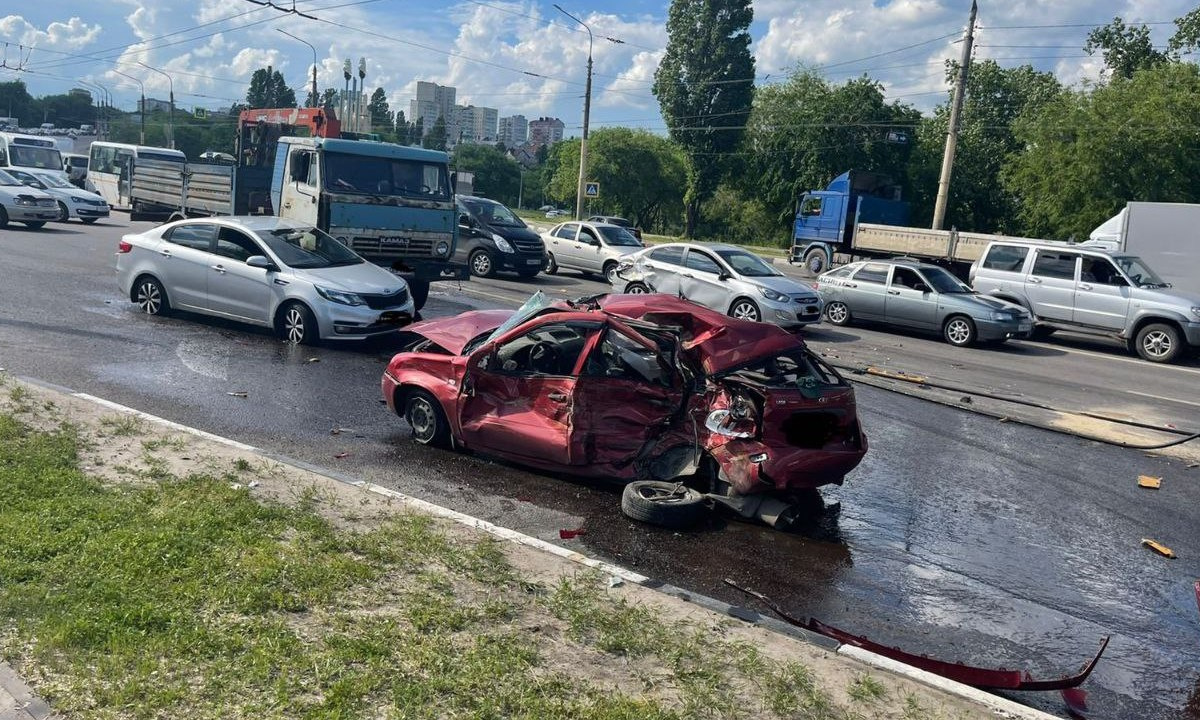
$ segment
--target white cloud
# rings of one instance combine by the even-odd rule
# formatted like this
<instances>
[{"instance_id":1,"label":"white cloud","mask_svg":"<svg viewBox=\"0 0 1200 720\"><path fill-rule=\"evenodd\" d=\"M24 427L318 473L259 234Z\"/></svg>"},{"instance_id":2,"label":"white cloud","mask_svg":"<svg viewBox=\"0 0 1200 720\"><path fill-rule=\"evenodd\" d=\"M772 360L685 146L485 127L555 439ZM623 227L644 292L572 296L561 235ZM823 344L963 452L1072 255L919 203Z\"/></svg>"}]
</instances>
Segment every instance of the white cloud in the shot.
<instances>
[{"instance_id":1,"label":"white cloud","mask_svg":"<svg viewBox=\"0 0 1200 720\"><path fill-rule=\"evenodd\" d=\"M102 30L100 24L88 24L78 17L72 17L66 22L49 22L44 30L17 15L10 15L0 19L0 35L11 42L30 48L43 48L69 50L84 48L98 37Z\"/></svg>"}]
</instances>

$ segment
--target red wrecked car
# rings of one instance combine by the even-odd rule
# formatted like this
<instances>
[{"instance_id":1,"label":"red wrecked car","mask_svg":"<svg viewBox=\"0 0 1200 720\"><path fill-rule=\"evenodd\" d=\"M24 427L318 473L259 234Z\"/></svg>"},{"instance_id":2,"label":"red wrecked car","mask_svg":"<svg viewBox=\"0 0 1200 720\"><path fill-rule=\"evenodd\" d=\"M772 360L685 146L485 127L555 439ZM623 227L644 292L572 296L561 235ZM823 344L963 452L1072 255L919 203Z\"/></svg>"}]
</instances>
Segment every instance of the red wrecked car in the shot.
<instances>
[{"instance_id":1,"label":"red wrecked car","mask_svg":"<svg viewBox=\"0 0 1200 720\"><path fill-rule=\"evenodd\" d=\"M451 318L416 323L405 330L409 343L390 362L382 378L382 394L389 407L407 420L418 443L464 448L542 470L627 482L621 505L627 514L641 520L680 528L699 519L710 500L781 529L791 524L824 484L840 484L868 450L858 419L853 388L797 337L773 325L735 319L668 295L611 295L551 303L539 292L517 311L473 311Z\"/></svg>"}]
</instances>

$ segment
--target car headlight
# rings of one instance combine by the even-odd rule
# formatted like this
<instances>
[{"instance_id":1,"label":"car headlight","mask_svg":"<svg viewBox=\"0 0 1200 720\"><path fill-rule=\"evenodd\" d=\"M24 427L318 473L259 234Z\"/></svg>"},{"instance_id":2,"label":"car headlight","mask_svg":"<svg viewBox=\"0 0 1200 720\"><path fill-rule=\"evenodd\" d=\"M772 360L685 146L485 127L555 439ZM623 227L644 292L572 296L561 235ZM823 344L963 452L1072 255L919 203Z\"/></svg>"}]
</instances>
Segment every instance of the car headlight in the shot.
<instances>
[{"instance_id":1,"label":"car headlight","mask_svg":"<svg viewBox=\"0 0 1200 720\"><path fill-rule=\"evenodd\" d=\"M1191 313L1196 316L1200 318L1200 306L1196 306L1190 308Z\"/></svg>"},{"instance_id":2,"label":"car headlight","mask_svg":"<svg viewBox=\"0 0 1200 720\"><path fill-rule=\"evenodd\" d=\"M1014 319L1014 315L1010 312L998 311L994 311L989 314L989 319L995 321L1010 321Z\"/></svg>"},{"instance_id":3,"label":"car headlight","mask_svg":"<svg viewBox=\"0 0 1200 720\"><path fill-rule=\"evenodd\" d=\"M320 286L314 286L317 293L323 298L332 302L352 306L358 306L365 305L365 301L358 295L354 293L325 288Z\"/></svg>"},{"instance_id":4,"label":"car headlight","mask_svg":"<svg viewBox=\"0 0 1200 720\"><path fill-rule=\"evenodd\" d=\"M508 242L508 241L498 234L493 234L492 239L498 249L502 252L507 253L511 253L515 252L513 247Z\"/></svg>"},{"instance_id":5,"label":"car headlight","mask_svg":"<svg viewBox=\"0 0 1200 720\"><path fill-rule=\"evenodd\" d=\"M440 241L436 246L435 250L437 255L443 256L448 254L449 250L449 244L445 241Z\"/></svg>"},{"instance_id":6,"label":"car headlight","mask_svg":"<svg viewBox=\"0 0 1200 720\"><path fill-rule=\"evenodd\" d=\"M15 204L19 206L32 207L36 207L37 203L36 199L26 196L18 196L14 201Z\"/></svg>"},{"instance_id":7,"label":"car headlight","mask_svg":"<svg viewBox=\"0 0 1200 720\"><path fill-rule=\"evenodd\" d=\"M767 287L759 286L759 292L767 299L776 302L786 302L789 298L785 295Z\"/></svg>"}]
</instances>

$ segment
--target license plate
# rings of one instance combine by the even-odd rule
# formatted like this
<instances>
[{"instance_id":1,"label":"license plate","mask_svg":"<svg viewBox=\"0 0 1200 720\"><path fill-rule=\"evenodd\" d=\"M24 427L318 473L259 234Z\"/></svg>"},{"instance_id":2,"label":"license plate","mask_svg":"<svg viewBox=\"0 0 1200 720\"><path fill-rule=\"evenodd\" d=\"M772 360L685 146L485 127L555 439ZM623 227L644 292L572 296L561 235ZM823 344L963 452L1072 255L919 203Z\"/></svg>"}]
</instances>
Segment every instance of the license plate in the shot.
<instances>
[{"instance_id":1,"label":"license plate","mask_svg":"<svg viewBox=\"0 0 1200 720\"><path fill-rule=\"evenodd\" d=\"M526 260L526 264L529 265L542 265L544 261L540 260L530 259L531 260Z\"/></svg>"},{"instance_id":2,"label":"license plate","mask_svg":"<svg viewBox=\"0 0 1200 720\"><path fill-rule=\"evenodd\" d=\"M383 312L379 319L379 323L390 324L396 324L407 323L411 318L407 313L395 311Z\"/></svg>"},{"instance_id":3,"label":"license plate","mask_svg":"<svg viewBox=\"0 0 1200 720\"><path fill-rule=\"evenodd\" d=\"M1023 332L1027 332L1032 330L1032 324L1028 322L1023 322L1019 324L1019 330Z\"/></svg>"}]
</instances>

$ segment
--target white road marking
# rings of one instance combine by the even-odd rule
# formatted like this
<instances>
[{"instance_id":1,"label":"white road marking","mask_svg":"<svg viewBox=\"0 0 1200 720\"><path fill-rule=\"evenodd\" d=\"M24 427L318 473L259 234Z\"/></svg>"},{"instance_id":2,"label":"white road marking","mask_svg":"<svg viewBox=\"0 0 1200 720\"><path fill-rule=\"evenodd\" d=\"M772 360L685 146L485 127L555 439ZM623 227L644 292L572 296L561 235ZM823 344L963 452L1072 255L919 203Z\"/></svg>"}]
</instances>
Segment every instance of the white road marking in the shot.
<instances>
[{"instance_id":1,"label":"white road marking","mask_svg":"<svg viewBox=\"0 0 1200 720\"><path fill-rule=\"evenodd\" d=\"M1155 367L1200 375L1200 369L1168 364L1157 364L1135 358L1083 350L1056 345L1037 342L1021 341L1023 344L1071 353L1085 355L1105 359L1135 364L1145 367Z\"/></svg>"},{"instance_id":2,"label":"white road marking","mask_svg":"<svg viewBox=\"0 0 1200 720\"><path fill-rule=\"evenodd\" d=\"M1189 401L1176 398L1172 398L1143 392L1129 390L1125 390L1126 393L1145 397L1164 401L1184 404L1197 407L1200 407L1200 402Z\"/></svg>"}]
</instances>

